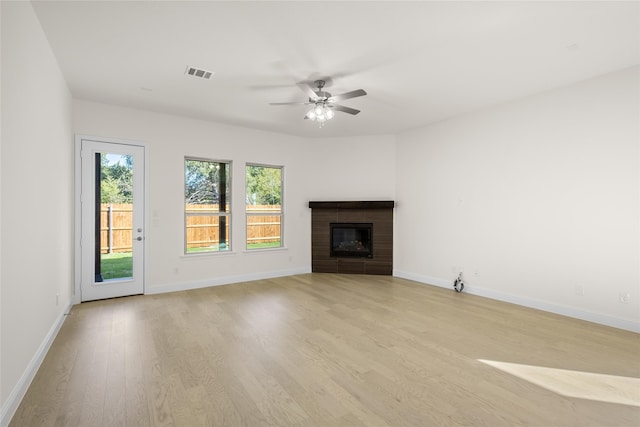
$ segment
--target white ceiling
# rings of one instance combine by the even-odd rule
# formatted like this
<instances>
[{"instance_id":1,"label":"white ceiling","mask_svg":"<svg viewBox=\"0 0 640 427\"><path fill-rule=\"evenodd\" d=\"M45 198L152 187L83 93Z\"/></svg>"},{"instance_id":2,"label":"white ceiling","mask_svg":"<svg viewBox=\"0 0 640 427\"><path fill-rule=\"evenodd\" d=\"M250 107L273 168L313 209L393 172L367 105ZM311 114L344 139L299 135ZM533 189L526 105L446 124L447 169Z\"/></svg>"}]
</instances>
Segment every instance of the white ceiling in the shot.
<instances>
[{"instance_id":1,"label":"white ceiling","mask_svg":"<svg viewBox=\"0 0 640 427\"><path fill-rule=\"evenodd\" d=\"M319 1L248 2L188 1L105 2L93 1L33 1L34 7L70 88L75 98L85 99L309 137L393 134L499 103L544 91L640 63L640 2L531 2ZM327 91L336 94L363 88L369 95L344 101L343 105L363 110L356 116L340 113L322 129L304 117L306 106L269 106L269 102L306 101L306 95L294 84L301 81L312 81L320 77L328 78ZM215 77L207 81L183 74L188 65L215 71Z\"/></svg>"}]
</instances>

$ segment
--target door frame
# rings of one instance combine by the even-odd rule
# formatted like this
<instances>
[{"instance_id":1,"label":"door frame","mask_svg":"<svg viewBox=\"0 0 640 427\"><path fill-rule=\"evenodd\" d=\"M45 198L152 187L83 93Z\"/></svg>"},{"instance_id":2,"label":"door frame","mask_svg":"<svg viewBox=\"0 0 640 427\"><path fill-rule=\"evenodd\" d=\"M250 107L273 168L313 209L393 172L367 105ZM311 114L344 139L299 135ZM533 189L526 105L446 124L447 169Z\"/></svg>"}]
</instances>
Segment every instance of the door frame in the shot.
<instances>
[{"instance_id":1,"label":"door frame","mask_svg":"<svg viewBox=\"0 0 640 427\"><path fill-rule=\"evenodd\" d=\"M76 134L74 145L74 260L74 290L72 298L73 305L81 303L82 255L81 245L82 231L82 210L81 201L82 179L82 164L81 155L82 141L85 140L103 143L138 146L144 148L144 187L143 198L144 214L143 216L145 235L143 242L143 294L146 293L146 285L149 269L149 259L148 242L150 221L149 202L149 145L145 142L80 134Z\"/></svg>"}]
</instances>

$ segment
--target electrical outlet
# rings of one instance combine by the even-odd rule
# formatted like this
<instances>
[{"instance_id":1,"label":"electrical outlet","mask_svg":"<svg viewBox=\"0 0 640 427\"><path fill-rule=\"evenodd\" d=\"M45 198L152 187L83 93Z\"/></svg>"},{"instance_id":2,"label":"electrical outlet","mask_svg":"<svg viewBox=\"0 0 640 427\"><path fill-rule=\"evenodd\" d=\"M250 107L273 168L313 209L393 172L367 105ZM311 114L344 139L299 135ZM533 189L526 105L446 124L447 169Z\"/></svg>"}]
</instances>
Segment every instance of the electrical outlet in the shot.
<instances>
[{"instance_id":1,"label":"electrical outlet","mask_svg":"<svg viewBox=\"0 0 640 427\"><path fill-rule=\"evenodd\" d=\"M56 306L60 305L59 304L59 299L60 295L58 294L56 294Z\"/></svg>"},{"instance_id":2,"label":"electrical outlet","mask_svg":"<svg viewBox=\"0 0 640 427\"><path fill-rule=\"evenodd\" d=\"M619 299L620 303L627 304L630 302L630 293L625 293L623 292L619 294Z\"/></svg>"},{"instance_id":3,"label":"electrical outlet","mask_svg":"<svg viewBox=\"0 0 640 427\"><path fill-rule=\"evenodd\" d=\"M584 289L582 285L576 285L575 290L575 295L580 296L584 296Z\"/></svg>"},{"instance_id":4,"label":"electrical outlet","mask_svg":"<svg viewBox=\"0 0 640 427\"><path fill-rule=\"evenodd\" d=\"M457 274L458 271L456 266L452 266L451 269L451 273L456 274Z\"/></svg>"}]
</instances>

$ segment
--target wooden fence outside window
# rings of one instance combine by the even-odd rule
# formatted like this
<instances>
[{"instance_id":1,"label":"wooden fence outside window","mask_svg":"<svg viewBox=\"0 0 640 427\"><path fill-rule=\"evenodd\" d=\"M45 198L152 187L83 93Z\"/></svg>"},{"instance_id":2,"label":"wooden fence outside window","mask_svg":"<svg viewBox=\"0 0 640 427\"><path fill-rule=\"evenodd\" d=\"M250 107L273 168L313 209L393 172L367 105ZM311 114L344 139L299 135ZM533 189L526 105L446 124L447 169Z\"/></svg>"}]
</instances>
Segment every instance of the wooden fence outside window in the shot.
<instances>
[{"instance_id":1,"label":"wooden fence outside window","mask_svg":"<svg viewBox=\"0 0 640 427\"><path fill-rule=\"evenodd\" d=\"M101 204L101 253L132 252L132 204ZM279 205L247 205L247 244L276 242L280 240L281 232L281 218ZM219 244L219 216L196 215L187 217L187 240L190 248L205 247ZM187 205L186 212L211 213L218 214L218 205ZM271 212L278 212L278 215L264 215ZM229 224L227 224L227 236L229 236Z\"/></svg>"}]
</instances>

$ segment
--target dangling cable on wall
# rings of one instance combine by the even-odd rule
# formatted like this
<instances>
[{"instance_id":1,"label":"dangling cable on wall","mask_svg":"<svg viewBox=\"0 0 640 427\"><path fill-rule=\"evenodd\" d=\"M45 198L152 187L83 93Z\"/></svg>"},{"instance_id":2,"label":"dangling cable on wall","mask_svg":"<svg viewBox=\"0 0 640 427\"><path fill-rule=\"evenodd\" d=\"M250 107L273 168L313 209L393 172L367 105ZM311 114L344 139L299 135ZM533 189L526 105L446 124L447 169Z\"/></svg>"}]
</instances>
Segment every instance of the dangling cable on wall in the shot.
<instances>
[{"instance_id":1,"label":"dangling cable on wall","mask_svg":"<svg viewBox=\"0 0 640 427\"><path fill-rule=\"evenodd\" d=\"M453 286L455 291L459 293L464 289L464 283L462 277L462 272L460 272L458 276L455 280Z\"/></svg>"}]
</instances>

